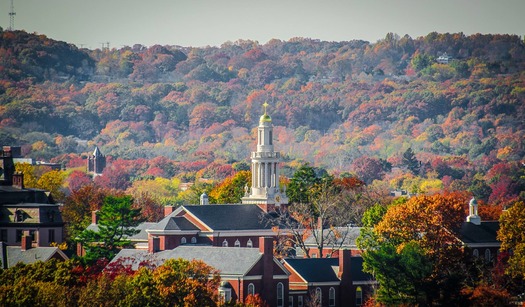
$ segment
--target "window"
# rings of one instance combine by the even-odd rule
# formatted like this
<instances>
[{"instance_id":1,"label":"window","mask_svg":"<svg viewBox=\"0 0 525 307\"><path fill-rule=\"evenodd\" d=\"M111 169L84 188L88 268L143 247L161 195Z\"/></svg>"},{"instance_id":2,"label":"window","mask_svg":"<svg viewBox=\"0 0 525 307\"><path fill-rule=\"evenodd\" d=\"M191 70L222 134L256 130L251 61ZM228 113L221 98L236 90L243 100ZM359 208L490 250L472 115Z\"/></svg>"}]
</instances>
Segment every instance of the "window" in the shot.
<instances>
[{"instance_id":1,"label":"window","mask_svg":"<svg viewBox=\"0 0 525 307\"><path fill-rule=\"evenodd\" d=\"M231 289L219 289L219 293L220 301L225 303L230 302L231 298Z\"/></svg>"},{"instance_id":2,"label":"window","mask_svg":"<svg viewBox=\"0 0 525 307\"><path fill-rule=\"evenodd\" d=\"M248 286L248 295L255 295L255 287L253 283L250 283Z\"/></svg>"},{"instance_id":3,"label":"window","mask_svg":"<svg viewBox=\"0 0 525 307\"><path fill-rule=\"evenodd\" d=\"M293 296L289 296L289 307L293 307Z\"/></svg>"},{"instance_id":4,"label":"window","mask_svg":"<svg viewBox=\"0 0 525 307\"><path fill-rule=\"evenodd\" d=\"M253 247L253 243L250 238L247 243L247 247Z\"/></svg>"},{"instance_id":5,"label":"window","mask_svg":"<svg viewBox=\"0 0 525 307\"><path fill-rule=\"evenodd\" d=\"M240 247L241 245L239 240L237 239L234 244L235 247Z\"/></svg>"},{"instance_id":6,"label":"window","mask_svg":"<svg viewBox=\"0 0 525 307\"><path fill-rule=\"evenodd\" d=\"M49 229L48 232L48 242L51 243L51 242L55 242L55 230L53 229Z\"/></svg>"},{"instance_id":7,"label":"window","mask_svg":"<svg viewBox=\"0 0 525 307\"><path fill-rule=\"evenodd\" d=\"M283 307L284 305L284 287L282 283L278 283L277 286L277 306L279 307Z\"/></svg>"},{"instance_id":8,"label":"window","mask_svg":"<svg viewBox=\"0 0 525 307\"><path fill-rule=\"evenodd\" d=\"M298 296L298 301L297 299L298 305L298 307L303 307L303 296Z\"/></svg>"},{"instance_id":9,"label":"window","mask_svg":"<svg viewBox=\"0 0 525 307\"><path fill-rule=\"evenodd\" d=\"M198 243L197 242L197 238L196 237L192 237L191 239L191 243L194 244Z\"/></svg>"},{"instance_id":10,"label":"window","mask_svg":"<svg viewBox=\"0 0 525 307\"><path fill-rule=\"evenodd\" d=\"M222 246L224 247L228 247L228 241L227 243L226 239L222 242Z\"/></svg>"},{"instance_id":11,"label":"window","mask_svg":"<svg viewBox=\"0 0 525 307\"><path fill-rule=\"evenodd\" d=\"M313 253L312 256L312 258L317 258L317 253Z\"/></svg>"},{"instance_id":12,"label":"window","mask_svg":"<svg viewBox=\"0 0 525 307\"><path fill-rule=\"evenodd\" d=\"M37 234L38 234L36 230L31 230L29 231L29 235L31 238L32 242L36 242L37 240Z\"/></svg>"},{"instance_id":13,"label":"window","mask_svg":"<svg viewBox=\"0 0 525 307\"><path fill-rule=\"evenodd\" d=\"M332 286L329 290L329 305L330 307L334 307L335 305L335 290Z\"/></svg>"},{"instance_id":14,"label":"window","mask_svg":"<svg viewBox=\"0 0 525 307\"><path fill-rule=\"evenodd\" d=\"M269 145L273 145L273 142L272 131L269 131Z\"/></svg>"},{"instance_id":15,"label":"window","mask_svg":"<svg viewBox=\"0 0 525 307\"><path fill-rule=\"evenodd\" d=\"M316 302L316 306L321 306L322 304L322 292L321 288L317 287L315 291L315 296L314 301Z\"/></svg>"},{"instance_id":16,"label":"window","mask_svg":"<svg viewBox=\"0 0 525 307\"><path fill-rule=\"evenodd\" d=\"M187 242L186 238L184 237L182 237L181 240L180 244L181 243L182 244L186 244Z\"/></svg>"},{"instance_id":17,"label":"window","mask_svg":"<svg viewBox=\"0 0 525 307\"><path fill-rule=\"evenodd\" d=\"M473 252L473 256L475 257L479 257L479 253L478 249L474 249Z\"/></svg>"},{"instance_id":18,"label":"window","mask_svg":"<svg viewBox=\"0 0 525 307\"><path fill-rule=\"evenodd\" d=\"M485 260L486 262L490 262L491 260L491 254L490 249L486 249L485 252Z\"/></svg>"},{"instance_id":19,"label":"window","mask_svg":"<svg viewBox=\"0 0 525 307\"><path fill-rule=\"evenodd\" d=\"M0 232L0 241L7 242L8 240L7 229L2 229Z\"/></svg>"},{"instance_id":20,"label":"window","mask_svg":"<svg viewBox=\"0 0 525 307\"><path fill-rule=\"evenodd\" d=\"M356 290L356 306L361 306L363 302L363 296L362 289L361 287L357 287Z\"/></svg>"},{"instance_id":21,"label":"window","mask_svg":"<svg viewBox=\"0 0 525 307\"><path fill-rule=\"evenodd\" d=\"M15 213L15 222L23 222L24 218L24 212L21 210L16 210Z\"/></svg>"}]
</instances>

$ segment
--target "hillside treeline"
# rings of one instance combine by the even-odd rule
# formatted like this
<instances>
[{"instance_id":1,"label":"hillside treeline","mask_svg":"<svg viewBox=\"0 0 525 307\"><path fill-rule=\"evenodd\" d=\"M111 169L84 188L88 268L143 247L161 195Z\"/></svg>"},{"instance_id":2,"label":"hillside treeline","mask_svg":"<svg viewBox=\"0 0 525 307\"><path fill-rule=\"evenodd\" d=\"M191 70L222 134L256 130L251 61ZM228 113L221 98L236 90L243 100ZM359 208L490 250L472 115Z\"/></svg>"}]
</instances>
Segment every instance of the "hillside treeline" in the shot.
<instances>
[{"instance_id":1,"label":"hillside treeline","mask_svg":"<svg viewBox=\"0 0 525 307\"><path fill-rule=\"evenodd\" d=\"M525 44L518 35L472 35L431 33L418 39L389 33L385 38L374 43L363 41L330 42L298 37L287 41L272 40L264 44L247 40L225 43L219 47L141 46L90 50L21 31L2 31L0 37L0 144L22 145L24 154L30 157L67 163L90 152L95 144L116 161L165 156L174 168L157 174L170 177L185 172L246 161L255 145L254 132L265 101L270 104L268 111L273 120L277 147L288 161L307 162L334 172L351 172L364 177L371 172L388 181L392 188L406 188L410 176L439 181L438 187L476 190L486 199L497 190L499 195L518 195L524 186L525 129ZM407 152L414 154L416 166L411 168L407 163ZM448 63L438 63L437 58L446 54L450 58ZM138 172L135 168L131 177L141 177L149 170ZM379 160L382 164L381 172L373 171Z\"/></svg>"}]
</instances>

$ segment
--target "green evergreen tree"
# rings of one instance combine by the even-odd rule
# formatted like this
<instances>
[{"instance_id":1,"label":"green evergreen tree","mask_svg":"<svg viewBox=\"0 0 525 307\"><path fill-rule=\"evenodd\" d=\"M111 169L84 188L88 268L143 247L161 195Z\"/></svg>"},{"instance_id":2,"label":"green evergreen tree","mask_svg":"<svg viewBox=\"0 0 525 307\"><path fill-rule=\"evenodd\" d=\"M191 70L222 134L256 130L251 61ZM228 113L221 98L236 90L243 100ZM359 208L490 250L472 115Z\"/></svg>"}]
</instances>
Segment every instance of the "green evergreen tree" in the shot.
<instances>
[{"instance_id":1,"label":"green evergreen tree","mask_svg":"<svg viewBox=\"0 0 525 307\"><path fill-rule=\"evenodd\" d=\"M410 147L403 154L402 161L403 165L404 165L414 174L418 174L420 168L420 164L418 160L417 160L413 151Z\"/></svg>"},{"instance_id":2,"label":"green evergreen tree","mask_svg":"<svg viewBox=\"0 0 525 307\"><path fill-rule=\"evenodd\" d=\"M142 221L140 208L136 209L132 208L133 201L130 196L125 196L119 197L109 196L104 199L102 208L97 214L99 218L98 223L98 231L87 229L80 234L78 240L84 247L86 251L86 260L91 261L103 258L111 259L117 254L120 249L131 245L129 238L139 232L136 228Z\"/></svg>"}]
</instances>

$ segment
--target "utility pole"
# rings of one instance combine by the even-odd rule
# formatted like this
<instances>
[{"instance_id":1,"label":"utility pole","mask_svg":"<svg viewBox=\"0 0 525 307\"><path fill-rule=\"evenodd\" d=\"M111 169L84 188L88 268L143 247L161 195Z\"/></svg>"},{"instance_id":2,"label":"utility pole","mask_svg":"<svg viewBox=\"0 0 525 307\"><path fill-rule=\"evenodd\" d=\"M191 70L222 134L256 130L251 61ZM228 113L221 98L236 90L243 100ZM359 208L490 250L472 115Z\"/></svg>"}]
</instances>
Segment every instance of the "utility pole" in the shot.
<instances>
[{"instance_id":1,"label":"utility pole","mask_svg":"<svg viewBox=\"0 0 525 307\"><path fill-rule=\"evenodd\" d=\"M14 31L14 18L16 14L14 10L14 0L11 0L10 6L10 10L8 14L10 19L10 21L8 31Z\"/></svg>"}]
</instances>

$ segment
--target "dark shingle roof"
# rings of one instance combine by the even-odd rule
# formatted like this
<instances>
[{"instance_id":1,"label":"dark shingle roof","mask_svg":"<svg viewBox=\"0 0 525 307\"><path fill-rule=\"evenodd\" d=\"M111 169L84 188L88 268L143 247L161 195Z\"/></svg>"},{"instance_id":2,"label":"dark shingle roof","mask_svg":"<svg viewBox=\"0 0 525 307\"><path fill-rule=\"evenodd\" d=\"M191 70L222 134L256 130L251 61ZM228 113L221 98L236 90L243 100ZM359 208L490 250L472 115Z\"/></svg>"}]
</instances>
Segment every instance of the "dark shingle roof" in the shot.
<instances>
[{"instance_id":1,"label":"dark shingle roof","mask_svg":"<svg viewBox=\"0 0 525 307\"><path fill-rule=\"evenodd\" d=\"M136 270L141 262L148 260L158 265L162 264L169 259L176 259L180 258L188 260L202 260L207 264L220 271L221 275L237 275L241 276L246 275L262 256L258 248L221 247L201 246L180 246L172 250L167 250L152 254L145 250L123 249L116 255L112 262L121 261L126 264L132 264L132 268Z\"/></svg>"},{"instance_id":2,"label":"dark shingle roof","mask_svg":"<svg viewBox=\"0 0 525 307\"><path fill-rule=\"evenodd\" d=\"M150 229L159 230L200 230L196 226L183 217L179 217L175 216L175 212L167 216L157 223L148 228Z\"/></svg>"},{"instance_id":3,"label":"dark shingle roof","mask_svg":"<svg viewBox=\"0 0 525 307\"><path fill-rule=\"evenodd\" d=\"M38 261L47 261L53 257L57 252L65 261L69 258L64 254L62 253L58 247L35 247L24 251L23 252L19 246L5 246L0 246L0 260L7 259L8 267L12 267L19 263L29 264L34 263ZM1 245L6 243L0 242Z\"/></svg>"},{"instance_id":4,"label":"dark shingle roof","mask_svg":"<svg viewBox=\"0 0 525 307\"><path fill-rule=\"evenodd\" d=\"M243 230L266 229L271 229L271 226L263 220L264 211L256 205L192 205L190 206L183 206L186 210L214 230Z\"/></svg>"},{"instance_id":5,"label":"dark shingle roof","mask_svg":"<svg viewBox=\"0 0 525 307\"><path fill-rule=\"evenodd\" d=\"M287 259L285 260L291 268L292 268L307 282L321 282L338 281L340 280L337 276L339 262L338 258L306 258L302 259Z\"/></svg>"},{"instance_id":6,"label":"dark shingle roof","mask_svg":"<svg viewBox=\"0 0 525 307\"><path fill-rule=\"evenodd\" d=\"M495 244L500 243L497 239L497 232L499 228L499 221L482 221L480 225L476 225L470 222L464 222L460 230L460 237L461 241L467 244L472 243L491 243Z\"/></svg>"},{"instance_id":7,"label":"dark shingle roof","mask_svg":"<svg viewBox=\"0 0 525 307\"><path fill-rule=\"evenodd\" d=\"M351 260L351 264L350 273L354 282L357 281L369 281L374 280L373 276L369 273L363 272L363 258L359 256L352 256Z\"/></svg>"}]
</instances>

